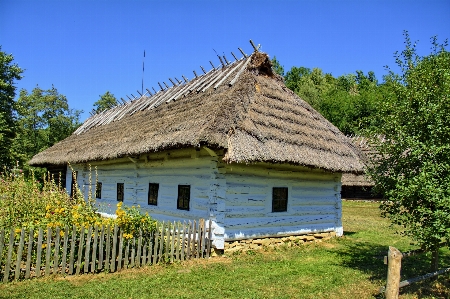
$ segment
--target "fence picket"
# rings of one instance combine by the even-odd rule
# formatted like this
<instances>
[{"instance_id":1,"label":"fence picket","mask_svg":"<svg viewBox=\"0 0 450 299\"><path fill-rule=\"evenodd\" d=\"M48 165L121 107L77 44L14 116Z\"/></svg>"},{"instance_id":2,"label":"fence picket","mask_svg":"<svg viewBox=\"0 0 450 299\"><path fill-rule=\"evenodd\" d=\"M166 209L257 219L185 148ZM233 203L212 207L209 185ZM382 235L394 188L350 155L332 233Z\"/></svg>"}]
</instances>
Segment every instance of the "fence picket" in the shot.
<instances>
[{"instance_id":1,"label":"fence picket","mask_svg":"<svg viewBox=\"0 0 450 299\"><path fill-rule=\"evenodd\" d=\"M115 272L116 262L116 254L117 242L118 228L116 224L114 227L114 232L113 243L111 257L111 272Z\"/></svg>"},{"instance_id":2,"label":"fence picket","mask_svg":"<svg viewBox=\"0 0 450 299\"><path fill-rule=\"evenodd\" d=\"M151 264L151 260L153 247L153 238L154 234L155 233L151 232L148 244L148 248L147 255L146 265L150 265Z\"/></svg>"},{"instance_id":3,"label":"fence picket","mask_svg":"<svg viewBox=\"0 0 450 299\"><path fill-rule=\"evenodd\" d=\"M84 236L85 230L83 226L81 229L79 240L78 254L77 259L76 274L78 275L80 272L81 268L82 254L82 250L84 246Z\"/></svg>"},{"instance_id":4,"label":"fence picket","mask_svg":"<svg viewBox=\"0 0 450 299\"><path fill-rule=\"evenodd\" d=\"M45 267L45 274L47 277L50 273L50 262L51 254L52 236L52 229L48 227L47 232L46 250Z\"/></svg>"},{"instance_id":5,"label":"fence picket","mask_svg":"<svg viewBox=\"0 0 450 299\"><path fill-rule=\"evenodd\" d=\"M65 275L66 271L67 259L68 241L69 235L69 230L68 226L65 226L63 240L63 251L61 263L61 274Z\"/></svg>"},{"instance_id":6,"label":"fence picket","mask_svg":"<svg viewBox=\"0 0 450 299\"><path fill-rule=\"evenodd\" d=\"M118 251L117 266L117 271L120 271L122 267L123 262L122 258L123 244L123 231L121 228L119 231L119 247Z\"/></svg>"},{"instance_id":7,"label":"fence picket","mask_svg":"<svg viewBox=\"0 0 450 299\"><path fill-rule=\"evenodd\" d=\"M55 246L54 255L53 274L56 274L59 267L59 257L60 239L60 228L58 227L57 226L56 231Z\"/></svg>"},{"instance_id":8,"label":"fence picket","mask_svg":"<svg viewBox=\"0 0 450 299\"><path fill-rule=\"evenodd\" d=\"M15 234L13 227L10 231L9 243L8 248L8 253L6 261L5 266L3 281L4 282L8 282L9 279L11 262L12 254L14 246L14 236L15 238L14 232Z\"/></svg>"},{"instance_id":9,"label":"fence picket","mask_svg":"<svg viewBox=\"0 0 450 299\"><path fill-rule=\"evenodd\" d=\"M174 220L172 230L170 230L171 240L170 244L171 248L170 253L170 262L173 263L174 259L175 239L176 225Z\"/></svg>"},{"instance_id":10,"label":"fence picket","mask_svg":"<svg viewBox=\"0 0 450 299\"><path fill-rule=\"evenodd\" d=\"M194 239L192 243L193 243L193 247L192 249L193 253L192 255L196 258L198 258L199 249L201 249L198 246L198 236L199 238L198 229L198 224L200 224L201 223L196 224L198 223L194 220Z\"/></svg>"},{"instance_id":11,"label":"fence picket","mask_svg":"<svg viewBox=\"0 0 450 299\"><path fill-rule=\"evenodd\" d=\"M191 259L191 247L192 231L192 223L190 220L188 223L188 230L187 251L187 258L185 259Z\"/></svg>"},{"instance_id":12,"label":"fence picket","mask_svg":"<svg viewBox=\"0 0 450 299\"><path fill-rule=\"evenodd\" d=\"M125 254L124 267L125 269L128 268L129 260L129 253L130 245L130 241L131 240L127 239L127 245L125 250Z\"/></svg>"},{"instance_id":13,"label":"fence picket","mask_svg":"<svg viewBox=\"0 0 450 299\"><path fill-rule=\"evenodd\" d=\"M156 227L155 238L155 243L153 251L152 263L153 265L157 263L157 257L159 241L159 232L158 227Z\"/></svg>"},{"instance_id":14,"label":"fence picket","mask_svg":"<svg viewBox=\"0 0 450 299\"><path fill-rule=\"evenodd\" d=\"M186 234L186 221L183 222L182 230L181 253L181 260L183 261L185 257L185 250Z\"/></svg>"},{"instance_id":15,"label":"fence picket","mask_svg":"<svg viewBox=\"0 0 450 299\"><path fill-rule=\"evenodd\" d=\"M105 226L103 225L102 224L100 236L99 249L99 255L98 266L98 270L101 270L103 267L103 255L104 249L103 251L104 245L105 230Z\"/></svg>"},{"instance_id":16,"label":"fence picket","mask_svg":"<svg viewBox=\"0 0 450 299\"><path fill-rule=\"evenodd\" d=\"M168 260L169 251L170 245L171 229L170 228L171 224L172 223L168 222L166 235L167 235L165 243L164 257L164 261L167 262Z\"/></svg>"},{"instance_id":17,"label":"fence picket","mask_svg":"<svg viewBox=\"0 0 450 299\"><path fill-rule=\"evenodd\" d=\"M71 275L73 274L74 263L75 253L75 248L77 232L76 227L77 226L73 225L72 230L71 241L71 245L69 261L69 269L68 274Z\"/></svg>"},{"instance_id":18,"label":"fence picket","mask_svg":"<svg viewBox=\"0 0 450 299\"><path fill-rule=\"evenodd\" d=\"M16 265L15 272L15 280L18 280L20 275L20 271L22 258L23 249L24 245L25 229L23 227L21 230L20 239L17 251Z\"/></svg>"},{"instance_id":19,"label":"fence picket","mask_svg":"<svg viewBox=\"0 0 450 299\"><path fill-rule=\"evenodd\" d=\"M160 244L159 252L157 260L158 264L162 256L163 249L165 242L164 243L165 228L165 224L163 221L161 229Z\"/></svg>"},{"instance_id":20,"label":"fence picket","mask_svg":"<svg viewBox=\"0 0 450 299\"><path fill-rule=\"evenodd\" d=\"M31 278L30 277L30 271L31 265L32 253L34 237L34 233L33 228L30 228L29 231L28 245L27 252L27 257L25 275L25 279ZM0 248L0 257L2 252Z\"/></svg>"},{"instance_id":21,"label":"fence picket","mask_svg":"<svg viewBox=\"0 0 450 299\"><path fill-rule=\"evenodd\" d=\"M208 233L207 248L206 257L209 258L211 253L211 247L212 231L212 219L209 219L209 223L208 227L209 229Z\"/></svg>"},{"instance_id":22,"label":"fence picket","mask_svg":"<svg viewBox=\"0 0 450 299\"><path fill-rule=\"evenodd\" d=\"M142 267L146 265L146 259L147 247L147 243L144 238L142 242L142 249L141 264L140 266Z\"/></svg>"},{"instance_id":23,"label":"fence picket","mask_svg":"<svg viewBox=\"0 0 450 299\"><path fill-rule=\"evenodd\" d=\"M179 222L177 222L177 232L176 237L177 235L176 246L176 251L175 260L180 260L180 249L181 243L180 245L181 239L181 223Z\"/></svg>"},{"instance_id":24,"label":"fence picket","mask_svg":"<svg viewBox=\"0 0 450 299\"><path fill-rule=\"evenodd\" d=\"M40 277L41 275L41 262L42 248L43 232L42 228L39 228L38 236L37 249L37 257L35 271L36 277Z\"/></svg>"},{"instance_id":25,"label":"fence picket","mask_svg":"<svg viewBox=\"0 0 450 299\"><path fill-rule=\"evenodd\" d=\"M201 236L200 241L201 245L200 254L200 258L202 258L204 257L205 245L206 229L205 220L202 220L200 221L201 225Z\"/></svg>"},{"instance_id":26,"label":"fence picket","mask_svg":"<svg viewBox=\"0 0 450 299\"><path fill-rule=\"evenodd\" d=\"M96 269L97 252L98 236L98 227L96 224L94 227L94 235L92 252L91 261L91 273L94 273Z\"/></svg>"},{"instance_id":27,"label":"fence picket","mask_svg":"<svg viewBox=\"0 0 450 299\"><path fill-rule=\"evenodd\" d=\"M141 257L142 235L142 230L139 230L139 235L137 251L136 258L136 266L139 267L141 266Z\"/></svg>"},{"instance_id":28,"label":"fence picket","mask_svg":"<svg viewBox=\"0 0 450 299\"><path fill-rule=\"evenodd\" d=\"M92 232L92 226L89 226L88 231L86 238L86 242L84 258L84 273L88 273L89 272L90 258L90 248Z\"/></svg>"},{"instance_id":29,"label":"fence picket","mask_svg":"<svg viewBox=\"0 0 450 299\"><path fill-rule=\"evenodd\" d=\"M130 267L134 267L135 265L136 246L136 239L134 238L132 239L131 254Z\"/></svg>"},{"instance_id":30,"label":"fence picket","mask_svg":"<svg viewBox=\"0 0 450 299\"><path fill-rule=\"evenodd\" d=\"M110 251L110 240L111 226L108 225L107 227L106 234L106 248L105 265L105 269L108 270L109 270Z\"/></svg>"}]
</instances>

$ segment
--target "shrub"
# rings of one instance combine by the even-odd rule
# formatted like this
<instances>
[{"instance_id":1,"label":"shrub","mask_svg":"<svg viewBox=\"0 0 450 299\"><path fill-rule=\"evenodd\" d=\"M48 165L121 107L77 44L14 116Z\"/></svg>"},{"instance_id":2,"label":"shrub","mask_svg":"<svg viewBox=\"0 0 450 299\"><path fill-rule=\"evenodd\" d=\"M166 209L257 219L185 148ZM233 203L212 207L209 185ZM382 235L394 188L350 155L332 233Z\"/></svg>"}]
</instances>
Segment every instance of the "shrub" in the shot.
<instances>
[{"instance_id":1,"label":"shrub","mask_svg":"<svg viewBox=\"0 0 450 299\"><path fill-rule=\"evenodd\" d=\"M85 200L81 191L77 187L77 194L72 199L65 190L56 184L54 178L47 176L41 181L35 179L33 175L27 180L23 173L3 171L0 175L0 228L17 228L51 228L73 226L88 228L90 226L112 225L117 224L122 230L126 239L139 235L140 229L145 237L149 235L156 229L156 222L147 214L142 214L139 207L123 208L121 203L117 204L116 219L102 217L97 212L95 205L95 199L89 198Z\"/></svg>"}]
</instances>

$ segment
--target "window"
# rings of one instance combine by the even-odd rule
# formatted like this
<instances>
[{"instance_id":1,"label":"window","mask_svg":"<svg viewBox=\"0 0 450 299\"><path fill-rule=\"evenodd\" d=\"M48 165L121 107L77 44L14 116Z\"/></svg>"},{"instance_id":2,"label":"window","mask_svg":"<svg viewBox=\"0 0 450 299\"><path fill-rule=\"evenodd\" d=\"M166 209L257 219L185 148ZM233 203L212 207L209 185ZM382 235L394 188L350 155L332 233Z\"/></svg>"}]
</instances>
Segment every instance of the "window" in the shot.
<instances>
[{"instance_id":1,"label":"window","mask_svg":"<svg viewBox=\"0 0 450 299\"><path fill-rule=\"evenodd\" d=\"M184 210L189 210L190 194L190 185L178 185L178 194L177 205L177 209Z\"/></svg>"},{"instance_id":2,"label":"window","mask_svg":"<svg viewBox=\"0 0 450 299\"><path fill-rule=\"evenodd\" d=\"M273 187L272 202L272 212L285 212L287 211L288 193L288 188L286 187Z\"/></svg>"},{"instance_id":3,"label":"window","mask_svg":"<svg viewBox=\"0 0 450 299\"><path fill-rule=\"evenodd\" d=\"M124 183L117 183L117 201L119 201L123 202L124 198Z\"/></svg>"},{"instance_id":4,"label":"window","mask_svg":"<svg viewBox=\"0 0 450 299\"><path fill-rule=\"evenodd\" d=\"M72 181L71 185L70 196L71 198L75 198L77 193L77 183L78 171L74 171L76 172L72 172Z\"/></svg>"},{"instance_id":5,"label":"window","mask_svg":"<svg viewBox=\"0 0 450 299\"><path fill-rule=\"evenodd\" d=\"M158 193L159 188L159 184L157 183L149 183L148 198L148 205L157 205Z\"/></svg>"},{"instance_id":6,"label":"window","mask_svg":"<svg viewBox=\"0 0 450 299\"><path fill-rule=\"evenodd\" d=\"M101 199L102 188L102 184L101 182L97 182L96 186L95 195L96 199Z\"/></svg>"}]
</instances>

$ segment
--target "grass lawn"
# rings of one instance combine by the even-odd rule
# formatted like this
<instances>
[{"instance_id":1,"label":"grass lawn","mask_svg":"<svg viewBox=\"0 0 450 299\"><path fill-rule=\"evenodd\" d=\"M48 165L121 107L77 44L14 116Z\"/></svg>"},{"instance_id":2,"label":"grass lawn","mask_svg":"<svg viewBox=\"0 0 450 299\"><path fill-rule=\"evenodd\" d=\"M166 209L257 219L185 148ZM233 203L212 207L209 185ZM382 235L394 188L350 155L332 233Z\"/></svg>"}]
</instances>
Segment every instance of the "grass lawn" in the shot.
<instances>
[{"instance_id":1,"label":"grass lawn","mask_svg":"<svg viewBox=\"0 0 450 299\"><path fill-rule=\"evenodd\" d=\"M0 298L200 298L374 298L379 287L384 284L387 272L387 266L383 264L382 256L386 254L388 246L395 246L401 251L414 249L409 240L396 234L385 219L379 218L378 203L344 201L343 208L344 237L318 243L296 247L281 247L276 250L257 252L251 251L230 256L165 265L152 266L133 270L126 270L119 273L45 278L4 284L0 284ZM449 274L441 276L437 281L428 281L401 289L401 298L450 298ZM402 278L411 278L428 272L430 255L423 255L404 259L402 266ZM450 265L450 251L441 249L441 267Z\"/></svg>"}]
</instances>

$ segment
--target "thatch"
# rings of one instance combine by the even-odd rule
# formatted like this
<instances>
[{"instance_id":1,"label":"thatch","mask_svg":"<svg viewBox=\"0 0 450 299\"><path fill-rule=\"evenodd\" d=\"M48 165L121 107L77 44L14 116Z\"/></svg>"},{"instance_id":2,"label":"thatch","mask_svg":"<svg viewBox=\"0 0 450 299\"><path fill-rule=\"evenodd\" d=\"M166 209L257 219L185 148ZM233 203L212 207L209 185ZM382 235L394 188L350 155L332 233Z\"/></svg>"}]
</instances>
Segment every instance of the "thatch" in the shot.
<instances>
[{"instance_id":1,"label":"thatch","mask_svg":"<svg viewBox=\"0 0 450 299\"><path fill-rule=\"evenodd\" d=\"M339 172L361 172L363 167L350 140L328 121L284 85L282 78L272 72L270 60L265 53L254 53L248 57L222 68L213 70L187 83L176 86L149 97L143 97L138 100L91 117L74 134L50 148L36 155L29 163L33 165L76 163L113 159L178 148L205 146L225 151L224 162L249 163L256 162L287 163Z\"/></svg>"},{"instance_id":2,"label":"thatch","mask_svg":"<svg viewBox=\"0 0 450 299\"><path fill-rule=\"evenodd\" d=\"M359 158L363 163L367 163L374 156L374 152L372 148L369 144L368 139L362 136L351 136L350 139L352 143L355 147L359 149L359 151L357 151ZM360 174L348 173L344 173L342 176L342 185L345 186L371 187L375 185L364 173Z\"/></svg>"}]
</instances>

